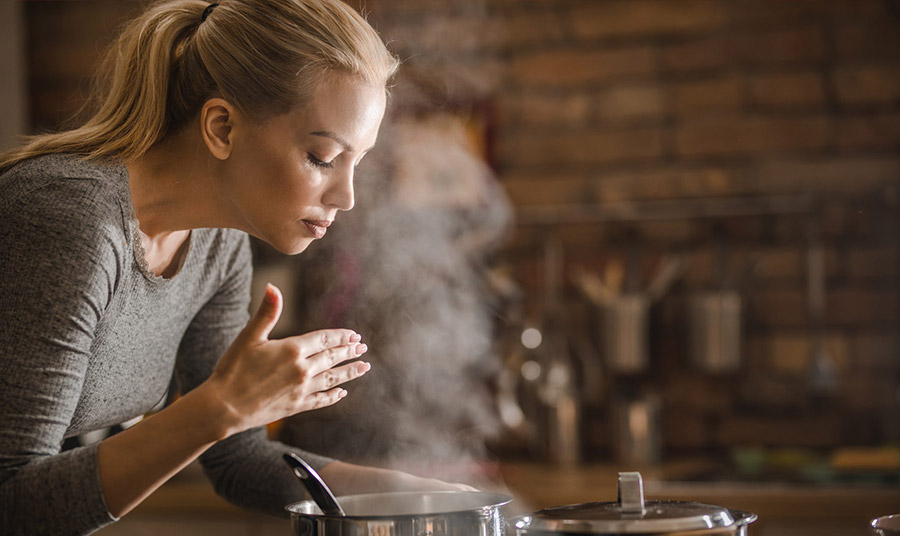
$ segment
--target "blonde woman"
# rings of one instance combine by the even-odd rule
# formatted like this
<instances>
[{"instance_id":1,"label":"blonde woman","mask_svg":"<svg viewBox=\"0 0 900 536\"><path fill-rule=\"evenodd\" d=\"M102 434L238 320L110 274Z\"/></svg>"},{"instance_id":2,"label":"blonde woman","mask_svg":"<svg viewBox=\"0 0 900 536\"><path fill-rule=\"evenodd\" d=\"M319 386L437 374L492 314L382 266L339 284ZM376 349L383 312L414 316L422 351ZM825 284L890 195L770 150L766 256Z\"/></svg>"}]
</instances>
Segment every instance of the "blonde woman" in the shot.
<instances>
[{"instance_id":1,"label":"blonde woman","mask_svg":"<svg viewBox=\"0 0 900 536\"><path fill-rule=\"evenodd\" d=\"M334 404L346 395L345 384L368 371L362 337L349 329L330 329L274 341L268 337L283 307L279 290L270 286L259 310L248 320L250 265L248 233L287 254L297 254L322 237L339 213L354 207L353 170L375 142L385 108L386 86L398 64L363 17L338 0L171 0L155 4L125 28L105 64L109 84L92 119L76 130L33 137L22 147L0 157L0 476L0 534L87 534L125 515L173 475L198 457L219 494L238 505L275 513L304 493L281 459L289 447L266 439L264 425L290 415ZM385 470L355 466L306 453L337 493L401 489L458 489L464 487ZM174 373L182 397L135 425L94 445L59 452L63 439L147 413L164 395Z\"/></svg>"}]
</instances>

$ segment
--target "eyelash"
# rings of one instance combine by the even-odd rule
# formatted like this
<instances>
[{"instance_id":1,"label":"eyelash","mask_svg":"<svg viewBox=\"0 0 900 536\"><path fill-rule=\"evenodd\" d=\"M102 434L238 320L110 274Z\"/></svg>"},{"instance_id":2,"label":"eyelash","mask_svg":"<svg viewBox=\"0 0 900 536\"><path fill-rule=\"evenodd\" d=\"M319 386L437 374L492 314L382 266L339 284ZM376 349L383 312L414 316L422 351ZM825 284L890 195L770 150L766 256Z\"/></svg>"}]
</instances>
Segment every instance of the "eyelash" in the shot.
<instances>
[{"instance_id":1,"label":"eyelash","mask_svg":"<svg viewBox=\"0 0 900 536\"><path fill-rule=\"evenodd\" d=\"M307 158L310 163L315 166L321 168L325 169L329 169L333 168L333 162L325 162L317 158L310 153L308 153Z\"/></svg>"}]
</instances>

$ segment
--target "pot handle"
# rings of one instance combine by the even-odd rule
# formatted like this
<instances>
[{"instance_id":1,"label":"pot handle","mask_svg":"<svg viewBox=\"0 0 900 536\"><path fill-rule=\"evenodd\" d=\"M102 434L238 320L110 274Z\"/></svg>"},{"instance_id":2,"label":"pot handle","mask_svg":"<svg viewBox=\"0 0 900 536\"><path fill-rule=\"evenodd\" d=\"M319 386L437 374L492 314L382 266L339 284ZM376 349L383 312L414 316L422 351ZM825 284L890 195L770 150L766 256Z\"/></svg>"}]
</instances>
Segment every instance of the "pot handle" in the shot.
<instances>
[{"instance_id":1,"label":"pot handle","mask_svg":"<svg viewBox=\"0 0 900 536\"><path fill-rule=\"evenodd\" d=\"M639 472L620 472L618 475L618 505L621 512L627 514L638 514L642 515L645 511L644 495L642 478Z\"/></svg>"},{"instance_id":2,"label":"pot handle","mask_svg":"<svg viewBox=\"0 0 900 536\"><path fill-rule=\"evenodd\" d=\"M331 491L316 471L297 455L293 453L284 453L283 457L285 461L292 470L294 474L304 485L312 497L318 507L322 510L325 515L334 516L344 516L345 514Z\"/></svg>"}]
</instances>

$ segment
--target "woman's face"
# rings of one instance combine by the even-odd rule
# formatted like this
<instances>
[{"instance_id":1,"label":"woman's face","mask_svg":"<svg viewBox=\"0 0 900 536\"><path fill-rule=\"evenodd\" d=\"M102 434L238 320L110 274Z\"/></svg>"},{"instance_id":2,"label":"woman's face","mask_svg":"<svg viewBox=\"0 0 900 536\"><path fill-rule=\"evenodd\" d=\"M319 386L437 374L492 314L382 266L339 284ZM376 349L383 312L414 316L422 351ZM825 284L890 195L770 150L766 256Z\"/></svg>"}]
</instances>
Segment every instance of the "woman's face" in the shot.
<instances>
[{"instance_id":1,"label":"woman's face","mask_svg":"<svg viewBox=\"0 0 900 536\"><path fill-rule=\"evenodd\" d=\"M240 228L286 254L301 253L317 238L322 238L339 211L349 211L354 205L354 169L375 143L385 108L385 91L347 75L335 75L327 78L308 105L234 132L233 149L227 161L222 191Z\"/></svg>"}]
</instances>

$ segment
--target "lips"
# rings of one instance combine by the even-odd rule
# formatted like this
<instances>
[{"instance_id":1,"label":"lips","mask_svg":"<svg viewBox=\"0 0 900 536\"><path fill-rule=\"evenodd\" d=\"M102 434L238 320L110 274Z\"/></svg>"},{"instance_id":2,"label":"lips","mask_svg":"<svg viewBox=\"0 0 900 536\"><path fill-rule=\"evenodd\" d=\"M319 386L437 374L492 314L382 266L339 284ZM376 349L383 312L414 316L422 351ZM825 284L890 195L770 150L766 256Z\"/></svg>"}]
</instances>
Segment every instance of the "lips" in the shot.
<instances>
[{"instance_id":1,"label":"lips","mask_svg":"<svg viewBox=\"0 0 900 536\"><path fill-rule=\"evenodd\" d=\"M325 236L327 228L332 222L328 220L302 220L303 223L310 232L315 238L319 239Z\"/></svg>"}]
</instances>

